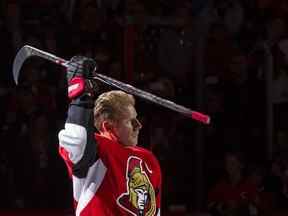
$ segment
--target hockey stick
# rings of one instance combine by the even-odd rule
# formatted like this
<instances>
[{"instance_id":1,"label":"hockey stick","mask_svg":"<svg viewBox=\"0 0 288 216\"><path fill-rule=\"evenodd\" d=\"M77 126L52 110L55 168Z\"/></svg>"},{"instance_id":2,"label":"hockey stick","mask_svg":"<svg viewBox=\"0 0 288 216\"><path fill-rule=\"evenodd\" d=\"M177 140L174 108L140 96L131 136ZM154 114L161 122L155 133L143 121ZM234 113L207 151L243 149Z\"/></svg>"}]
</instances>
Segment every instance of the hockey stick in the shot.
<instances>
[{"instance_id":1,"label":"hockey stick","mask_svg":"<svg viewBox=\"0 0 288 216\"><path fill-rule=\"evenodd\" d=\"M210 116L194 111L183 106L177 104L171 101L157 96L148 92L141 90L130 85L114 79L109 77L102 74L96 73L96 75L92 77L89 77L89 79L95 79L122 90L133 95L140 97L146 100L165 107L169 109L173 110L193 119L206 124L210 124ZM55 63L56 64L61 65L65 67L71 66L80 67L73 62L68 61L52 54L33 47L32 46L24 45L18 52L14 60L13 65L13 75L15 83L18 84L18 81L21 69L22 66L27 59L33 56L37 56Z\"/></svg>"}]
</instances>

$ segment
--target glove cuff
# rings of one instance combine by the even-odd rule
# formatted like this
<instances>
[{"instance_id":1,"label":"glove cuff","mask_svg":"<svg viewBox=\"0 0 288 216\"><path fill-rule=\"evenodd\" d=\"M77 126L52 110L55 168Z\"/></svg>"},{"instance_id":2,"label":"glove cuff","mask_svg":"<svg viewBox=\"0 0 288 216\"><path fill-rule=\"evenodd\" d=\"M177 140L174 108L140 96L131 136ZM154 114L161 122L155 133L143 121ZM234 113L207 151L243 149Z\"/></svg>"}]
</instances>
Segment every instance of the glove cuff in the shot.
<instances>
[{"instance_id":1,"label":"glove cuff","mask_svg":"<svg viewBox=\"0 0 288 216\"><path fill-rule=\"evenodd\" d=\"M82 94L85 90L85 80L81 77L78 76L73 78L69 81L68 86L69 86L68 89L68 97L70 100L74 99Z\"/></svg>"},{"instance_id":2,"label":"glove cuff","mask_svg":"<svg viewBox=\"0 0 288 216\"><path fill-rule=\"evenodd\" d=\"M79 96L71 101L70 106L76 106L81 107L87 109L93 109L94 105L94 101L92 97L89 95L85 93L80 96Z\"/></svg>"}]
</instances>

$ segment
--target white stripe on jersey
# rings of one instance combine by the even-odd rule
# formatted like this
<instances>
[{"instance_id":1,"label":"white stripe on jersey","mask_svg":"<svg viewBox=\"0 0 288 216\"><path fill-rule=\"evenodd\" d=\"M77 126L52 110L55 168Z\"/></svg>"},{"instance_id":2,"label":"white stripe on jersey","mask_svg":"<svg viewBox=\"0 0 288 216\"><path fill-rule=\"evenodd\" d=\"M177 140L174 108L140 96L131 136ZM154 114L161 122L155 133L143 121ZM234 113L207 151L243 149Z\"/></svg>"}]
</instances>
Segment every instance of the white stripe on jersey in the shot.
<instances>
[{"instance_id":1,"label":"white stripe on jersey","mask_svg":"<svg viewBox=\"0 0 288 216\"><path fill-rule=\"evenodd\" d=\"M84 185L85 181L86 178L77 178L76 176L72 175L73 189L73 197L75 201L79 202L79 199Z\"/></svg>"},{"instance_id":2,"label":"white stripe on jersey","mask_svg":"<svg viewBox=\"0 0 288 216\"><path fill-rule=\"evenodd\" d=\"M103 180L107 171L106 167L103 163L101 159L99 159L89 168L87 176L88 177L80 179L74 176L73 179L73 187L77 188L73 188L74 198L78 203L76 210L76 216L79 216L81 212L88 204L94 196L95 195ZM80 188L76 187L81 187L81 190Z\"/></svg>"},{"instance_id":3,"label":"white stripe on jersey","mask_svg":"<svg viewBox=\"0 0 288 216\"><path fill-rule=\"evenodd\" d=\"M157 216L160 216L160 209L158 209L158 211Z\"/></svg>"},{"instance_id":4,"label":"white stripe on jersey","mask_svg":"<svg viewBox=\"0 0 288 216\"><path fill-rule=\"evenodd\" d=\"M80 161L83 156L87 141L87 133L86 129L82 126L70 123L66 123L65 125L65 129L61 130L58 135L59 141L60 146L64 148L69 154L69 159L75 164Z\"/></svg>"}]
</instances>

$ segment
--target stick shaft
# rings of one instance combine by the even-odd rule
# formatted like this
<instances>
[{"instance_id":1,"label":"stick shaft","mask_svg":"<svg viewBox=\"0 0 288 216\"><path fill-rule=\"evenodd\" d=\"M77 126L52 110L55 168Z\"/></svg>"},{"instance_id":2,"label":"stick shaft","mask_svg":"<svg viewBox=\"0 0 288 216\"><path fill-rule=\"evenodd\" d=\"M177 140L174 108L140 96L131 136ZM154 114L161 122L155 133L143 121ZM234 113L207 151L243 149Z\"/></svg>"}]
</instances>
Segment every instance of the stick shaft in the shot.
<instances>
[{"instance_id":1,"label":"stick shaft","mask_svg":"<svg viewBox=\"0 0 288 216\"><path fill-rule=\"evenodd\" d=\"M53 62L60 65L67 67L69 63L70 62L66 60L50 53L33 47L31 50L31 55L35 55L43 58Z\"/></svg>"},{"instance_id":2,"label":"stick shaft","mask_svg":"<svg viewBox=\"0 0 288 216\"><path fill-rule=\"evenodd\" d=\"M210 123L210 117L206 115L199 112L193 111L190 109L166 99L160 97L146 91L141 90L133 86L114 79L110 77L106 76L102 74L97 74L94 78L120 89L134 95L142 98L146 100L159 105L175 111L180 113L195 120L199 121L203 123L208 124Z\"/></svg>"},{"instance_id":3,"label":"stick shaft","mask_svg":"<svg viewBox=\"0 0 288 216\"><path fill-rule=\"evenodd\" d=\"M160 97L153 94L137 88L131 85L122 82L102 74L96 73L95 77L91 77L88 79L96 79L107 84L122 90L126 92L144 99L151 102L175 111L193 119L206 124L210 124L210 116L194 111L183 106L177 104L169 100ZM52 54L30 46L24 46L17 54L13 66L13 72L15 81L17 84L20 69L23 63L28 57L35 56L41 57L45 59L67 68L69 66L81 68L81 65L77 65L77 63L68 61L64 59Z\"/></svg>"}]
</instances>

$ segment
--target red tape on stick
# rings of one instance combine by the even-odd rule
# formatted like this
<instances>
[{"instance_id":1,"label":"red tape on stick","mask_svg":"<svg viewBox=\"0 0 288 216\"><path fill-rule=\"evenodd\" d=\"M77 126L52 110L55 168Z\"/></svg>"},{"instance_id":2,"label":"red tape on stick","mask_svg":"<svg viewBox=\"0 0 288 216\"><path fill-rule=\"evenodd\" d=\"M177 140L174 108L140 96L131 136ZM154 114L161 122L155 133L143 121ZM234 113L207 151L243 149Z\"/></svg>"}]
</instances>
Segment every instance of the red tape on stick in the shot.
<instances>
[{"instance_id":1,"label":"red tape on stick","mask_svg":"<svg viewBox=\"0 0 288 216\"><path fill-rule=\"evenodd\" d=\"M209 124L210 122L210 117L208 115L202 114L203 113L193 111L191 116L192 118L193 119L201 122L205 124Z\"/></svg>"}]
</instances>

